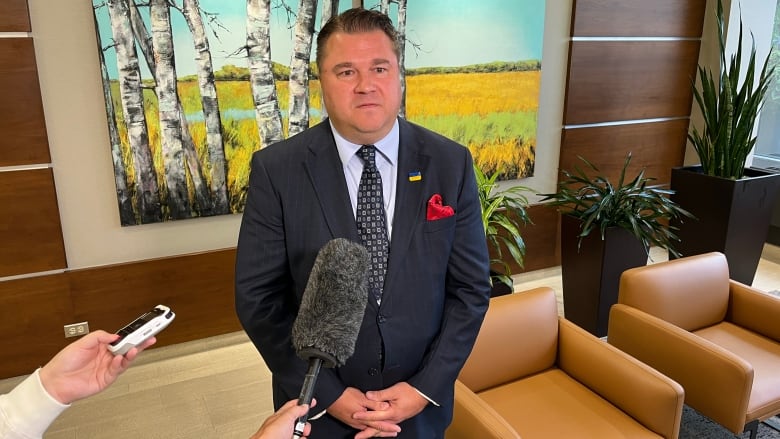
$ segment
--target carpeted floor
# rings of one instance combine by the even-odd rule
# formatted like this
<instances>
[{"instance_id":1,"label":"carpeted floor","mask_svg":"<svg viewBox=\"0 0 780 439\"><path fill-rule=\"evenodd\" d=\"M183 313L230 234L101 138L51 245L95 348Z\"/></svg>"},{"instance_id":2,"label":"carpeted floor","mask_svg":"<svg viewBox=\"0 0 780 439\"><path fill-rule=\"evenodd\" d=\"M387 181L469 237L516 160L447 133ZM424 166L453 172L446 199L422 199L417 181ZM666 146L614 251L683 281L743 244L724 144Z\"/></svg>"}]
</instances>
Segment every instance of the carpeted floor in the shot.
<instances>
[{"instance_id":1,"label":"carpeted floor","mask_svg":"<svg viewBox=\"0 0 780 439\"><path fill-rule=\"evenodd\" d=\"M746 439L750 437L749 433L745 432L737 436L709 419L703 416L696 411L684 405L679 439L736 439L734 438ZM761 422L758 429L757 439L780 439L780 432ZM774 418L780 427L780 419Z\"/></svg>"}]
</instances>

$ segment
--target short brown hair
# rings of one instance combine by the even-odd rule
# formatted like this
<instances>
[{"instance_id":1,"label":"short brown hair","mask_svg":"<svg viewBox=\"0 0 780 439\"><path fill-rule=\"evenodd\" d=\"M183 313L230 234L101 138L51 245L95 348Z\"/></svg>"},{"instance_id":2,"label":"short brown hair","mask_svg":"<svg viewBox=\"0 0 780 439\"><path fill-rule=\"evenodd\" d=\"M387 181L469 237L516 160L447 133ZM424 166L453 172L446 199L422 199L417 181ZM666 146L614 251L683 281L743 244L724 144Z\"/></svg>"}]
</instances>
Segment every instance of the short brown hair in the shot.
<instances>
[{"instance_id":1,"label":"short brown hair","mask_svg":"<svg viewBox=\"0 0 780 439\"><path fill-rule=\"evenodd\" d=\"M393 50L397 59L400 59L400 47L398 39L398 34L392 22L388 16L378 11L361 8L353 8L331 17L321 29L317 37L317 49L316 60L319 67L324 56L324 47L329 39L334 33L341 32L349 34L369 32L376 30L380 30L385 33L392 42L393 46Z\"/></svg>"}]
</instances>

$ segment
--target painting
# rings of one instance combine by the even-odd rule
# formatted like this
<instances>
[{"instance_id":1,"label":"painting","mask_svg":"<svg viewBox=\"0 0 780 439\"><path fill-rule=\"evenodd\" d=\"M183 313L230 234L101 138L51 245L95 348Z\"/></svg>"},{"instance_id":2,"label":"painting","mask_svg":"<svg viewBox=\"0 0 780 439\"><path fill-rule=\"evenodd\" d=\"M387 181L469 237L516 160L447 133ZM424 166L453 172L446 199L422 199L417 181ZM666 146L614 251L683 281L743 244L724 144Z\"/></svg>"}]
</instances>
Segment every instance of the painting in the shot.
<instances>
[{"instance_id":1,"label":"painting","mask_svg":"<svg viewBox=\"0 0 780 439\"><path fill-rule=\"evenodd\" d=\"M352 6L351 2L302 0L93 0L98 49L120 221L123 226L243 212L251 157L254 152L288 137L324 120L316 63L316 31L329 17ZM502 179L521 179L534 174L545 0L380 0L362 4L390 15L400 33L403 97L400 115L468 146L477 164L487 173L499 172Z\"/></svg>"}]
</instances>

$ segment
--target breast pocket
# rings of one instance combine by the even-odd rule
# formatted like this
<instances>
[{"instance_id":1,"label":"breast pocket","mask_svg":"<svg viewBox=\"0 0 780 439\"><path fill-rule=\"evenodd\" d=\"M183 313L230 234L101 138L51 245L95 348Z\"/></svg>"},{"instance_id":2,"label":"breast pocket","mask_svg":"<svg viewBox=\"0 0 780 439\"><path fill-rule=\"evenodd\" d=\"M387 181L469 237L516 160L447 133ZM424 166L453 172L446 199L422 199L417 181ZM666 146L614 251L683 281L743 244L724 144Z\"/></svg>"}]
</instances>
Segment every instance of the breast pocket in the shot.
<instances>
[{"instance_id":1,"label":"breast pocket","mask_svg":"<svg viewBox=\"0 0 780 439\"><path fill-rule=\"evenodd\" d=\"M450 229L454 229L456 221L456 216L454 215L449 217L448 217L437 220L431 221L426 222L423 228L423 233L432 233L444 230Z\"/></svg>"}]
</instances>

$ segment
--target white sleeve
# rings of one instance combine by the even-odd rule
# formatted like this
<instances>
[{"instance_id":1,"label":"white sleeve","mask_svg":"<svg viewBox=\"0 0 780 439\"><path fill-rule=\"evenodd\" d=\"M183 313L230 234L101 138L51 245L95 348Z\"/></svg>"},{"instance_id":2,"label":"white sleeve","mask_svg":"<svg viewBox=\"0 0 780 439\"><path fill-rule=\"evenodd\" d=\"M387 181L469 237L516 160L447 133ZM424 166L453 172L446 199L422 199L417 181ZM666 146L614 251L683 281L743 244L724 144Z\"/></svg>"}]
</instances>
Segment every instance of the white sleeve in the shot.
<instances>
[{"instance_id":1,"label":"white sleeve","mask_svg":"<svg viewBox=\"0 0 780 439\"><path fill-rule=\"evenodd\" d=\"M38 369L13 389L10 393L0 396L0 439L40 439L49 426L69 405L62 404L49 395L45 390L40 380Z\"/></svg>"}]
</instances>

